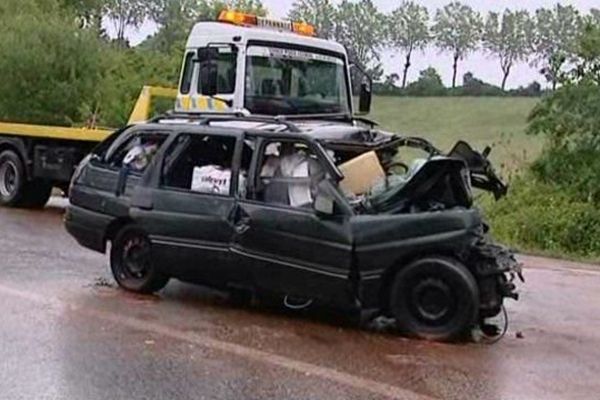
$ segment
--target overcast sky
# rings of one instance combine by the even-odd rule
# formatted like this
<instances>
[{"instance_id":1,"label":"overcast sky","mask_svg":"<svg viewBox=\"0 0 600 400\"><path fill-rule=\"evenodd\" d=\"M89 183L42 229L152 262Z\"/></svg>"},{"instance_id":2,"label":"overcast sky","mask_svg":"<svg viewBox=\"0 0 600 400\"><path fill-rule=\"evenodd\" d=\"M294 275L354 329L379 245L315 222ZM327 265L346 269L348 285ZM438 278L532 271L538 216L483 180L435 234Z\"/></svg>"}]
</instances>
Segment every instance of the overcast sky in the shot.
<instances>
[{"instance_id":1,"label":"overcast sky","mask_svg":"<svg viewBox=\"0 0 600 400\"><path fill-rule=\"evenodd\" d=\"M479 52L471 55L459 65L459 77L470 70L479 78L499 85L501 81L501 71L497 61L485 54ZM417 77L420 70L433 66L441 73L446 84L450 84L452 75L451 58L449 54L439 54L437 50L431 49L421 54L415 54L409 80L413 80ZM506 8L517 9L526 9L532 12L541 7L552 7L557 1L539 0L522 0L518 1L498 0L462 0L463 3L468 4L484 15L489 11L501 11ZM536 69L526 65L519 65L513 70L507 86L514 87L527 84L534 80L543 81L543 77L538 74ZM387 74L394 72L401 74L403 59L402 55L391 51L386 51L383 55L384 66ZM263 0L273 17L285 17L294 0ZM571 0L560 2L564 5L570 4L576 7L582 12L588 12L590 8L600 8L600 0ZM148 22L137 32L132 32L130 35L133 45L138 43L156 30L156 26ZM373 0L382 12L389 12L400 4L402 0ZM417 0L415 1L428 7L432 16L437 8L443 7L450 0Z\"/></svg>"}]
</instances>

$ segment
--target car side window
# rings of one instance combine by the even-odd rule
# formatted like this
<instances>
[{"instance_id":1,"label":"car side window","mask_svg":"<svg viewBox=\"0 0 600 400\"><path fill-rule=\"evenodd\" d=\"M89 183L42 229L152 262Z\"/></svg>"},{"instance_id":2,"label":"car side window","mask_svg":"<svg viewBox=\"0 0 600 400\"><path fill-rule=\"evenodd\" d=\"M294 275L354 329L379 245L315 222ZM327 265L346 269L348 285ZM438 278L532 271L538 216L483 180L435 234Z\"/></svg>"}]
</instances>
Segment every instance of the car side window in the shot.
<instances>
[{"instance_id":1,"label":"car side window","mask_svg":"<svg viewBox=\"0 0 600 400\"><path fill-rule=\"evenodd\" d=\"M311 208L318 184L324 179L325 174L319 159L315 154L305 143L298 141L271 141L262 147L258 166L255 199L264 203L281 205L296 208Z\"/></svg>"},{"instance_id":2,"label":"car side window","mask_svg":"<svg viewBox=\"0 0 600 400\"><path fill-rule=\"evenodd\" d=\"M126 141L119 146L109 157L107 161L109 166L120 169L127 166L131 172L135 172L142 173L152 161L159 149L169 136L165 133L153 132L134 134Z\"/></svg>"},{"instance_id":3,"label":"car side window","mask_svg":"<svg viewBox=\"0 0 600 400\"><path fill-rule=\"evenodd\" d=\"M162 187L193 192L229 196L231 192L231 184L233 160L236 142L236 138L227 136L194 134L183 134L178 137L166 152L162 172Z\"/></svg>"}]
</instances>

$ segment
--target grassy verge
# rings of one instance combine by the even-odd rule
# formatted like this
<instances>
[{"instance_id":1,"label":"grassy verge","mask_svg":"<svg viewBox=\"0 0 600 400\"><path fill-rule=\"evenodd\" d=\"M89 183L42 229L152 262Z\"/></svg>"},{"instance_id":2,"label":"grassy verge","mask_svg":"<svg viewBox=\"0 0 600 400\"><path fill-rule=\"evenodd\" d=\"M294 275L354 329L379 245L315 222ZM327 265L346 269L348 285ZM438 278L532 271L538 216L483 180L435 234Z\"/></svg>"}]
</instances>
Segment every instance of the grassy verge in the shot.
<instances>
[{"instance_id":1,"label":"grassy verge","mask_svg":"<svg viewBox=\"0 0 600 400\"><path fill-rule=\"evenodd\" d=\"M381 123L383 127L391 131L407 135L423 136L443 150L449 150L457 140L462 139L472 144L475 148L482 149L489 145L494 147L491 157L498 169L504 172L513 172L538 156L542 148L542 139L525 134L528 115L539 100L534 98L488 97L479 98L463 97L417 98L402 97L376 97L373 106L374 111L370 117Z\"/></svg>"},{"instance_id":2,"label":"grassy verge","mask_svg":"<svg viewBox=\"0 0 600 400\"><path fill-rule=\"evenodd\" d=\"M513 181L510 195L496 203L487 197L481 202L482 208L491 227L493 236L499 241L526 253L565 258L579 261L600 262L600 212L593 203L574 198L571 193L555 186L540 182L528 172Z\"/></svg>"}]
</instances>

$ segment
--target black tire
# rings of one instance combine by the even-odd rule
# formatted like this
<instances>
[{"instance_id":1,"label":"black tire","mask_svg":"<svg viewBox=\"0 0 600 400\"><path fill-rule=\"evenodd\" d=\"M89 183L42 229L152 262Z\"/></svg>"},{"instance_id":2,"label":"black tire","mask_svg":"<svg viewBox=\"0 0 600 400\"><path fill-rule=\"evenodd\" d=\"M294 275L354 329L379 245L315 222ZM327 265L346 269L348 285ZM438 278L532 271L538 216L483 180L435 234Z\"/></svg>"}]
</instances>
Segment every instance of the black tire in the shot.
<instances>
[{"instance_id":1,"label":"black tire","mask_svg":"<svg viewBox=\"0 0 600 400\"><path fill-rule=\"evenodd\" d=\"M52 183L39 179L28 181L23 163L20 157L13 150L5 150L0 155L0 205L8 207L43 208L50 198L52 187Z\"/></svg>"},{"instance_id":2,"label":"black tire","mask_svg":"<svg viewBox=\"0 0 600 400\"><path fill-rule=\"evenodd\" d=\"M20 157L13 150L6 150L0 153L0 205L10 207L18 207L22 205L24 199L27 180L25 169Z\"/></svg>"},{"instance_id":3,"label":"black tire","mask_svg":"<svg viewBox=\"0 0 600 400\"><path fill-rule=\"evenodd\" d=\"M154 293L162 289L167 285L169 278L157 270L152 261L152 250L150 241L146 234L140 229L134 225L130 225L123 228L116 236L112 243L110 258L111 270L116 281L120 287L126 290L138 293L147 294Z\"/></svg>"},{"instance_id":4,"label":"black tire","mask_svg":"<svg viewBox=\"0 0 600 400\"><path fill-rule=\"evenodd\" d=\"M29 208L43 208L47 203L51 195L52 189L52 184L46 181L42 180L34 180L27 183L25 187L23 199L21 206Z\"/></svg>"},{"instance_id":5,"label":"black tire","mask_svg":"<svg viewBox=\"0 0 600 400\"><path fill-rule=\"evenodd\" d=\"M467 332L476 323L479 306L479 291L475 278L465 266L453 259L437 257L430 257L417 260L399 271L395 277L390 291L390 309L396 320L397 327L405 334L427 340L448 341L456 339Z\"/></svg>"}]
</instances>

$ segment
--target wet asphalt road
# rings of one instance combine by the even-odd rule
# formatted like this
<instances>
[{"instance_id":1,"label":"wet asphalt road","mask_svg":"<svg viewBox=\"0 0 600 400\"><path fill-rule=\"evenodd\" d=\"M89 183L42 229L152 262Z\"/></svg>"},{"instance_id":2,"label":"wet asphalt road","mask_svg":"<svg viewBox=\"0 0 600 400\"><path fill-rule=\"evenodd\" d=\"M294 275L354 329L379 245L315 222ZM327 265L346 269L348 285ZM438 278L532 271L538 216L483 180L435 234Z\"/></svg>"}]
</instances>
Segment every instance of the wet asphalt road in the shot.
<instances>
[{"instance_id":1,"label":"wet asphalt road","mask_svg":"<svg viewBox=\"0 0 600 400\"><path fill-rule=\"evenodd\" d=\"M124 293L113 286L105 257L79 247L66 233L62 225L62 200L53 199L51 206L40 212L0 209L0 399L361 399L599 399L600 391L600 273L587 266L526 257L526 282L520 303L509 302L510 324L508 335L498 345L426 343L359 329L341 318L314 313L297 314L261 307L236 308L222 294L172 281L160 296L144 297Z\"/></svg>"}]
</instances>

